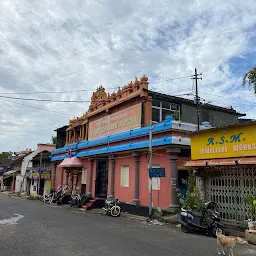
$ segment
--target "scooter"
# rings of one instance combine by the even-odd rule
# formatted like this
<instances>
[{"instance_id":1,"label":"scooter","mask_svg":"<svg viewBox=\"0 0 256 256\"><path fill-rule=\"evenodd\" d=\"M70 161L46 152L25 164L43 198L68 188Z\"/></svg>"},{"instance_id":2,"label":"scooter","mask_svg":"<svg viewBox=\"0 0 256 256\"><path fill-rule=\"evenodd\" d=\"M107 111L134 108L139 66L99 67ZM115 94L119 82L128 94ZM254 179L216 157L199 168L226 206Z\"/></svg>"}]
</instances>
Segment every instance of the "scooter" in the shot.
<instances>
[{"instance_id":1,"label":"scooter","mask_svg":"<svg viewBox=\"0 0 256 256\"><path fill-rule=\"evenodd\" d=\"M106 215L111 215L112 217L116 217L120 216L121 212L121 207L119 206L120 202L117 198L112 198L108 197L105 201L105 205L104 205L103 209Z\"/></svg>"},{"instance_id":2,"label":"scooter","mask_svg":"<svg viewBox=\"0 0 256 256\"><path fill-rule=\"evenodd\" d=\"M57 204L57 205L61 205L62 203L62 201L64 197L68 191L68 186L64 186L63 189L62 189L56 193L56 197L55 200Z\"/></svg>"},{"instance_id":3,"label":"scooter","mask_svg":"<svg viewBox=\"0 0 256 256\"><path fill-rule=\"evenodd\" d=\"M45 194L45 196L44 196L42 201L45 203L47 203L52 204L54 200L56 192L55 191L51 191L50 194Z\"/></svg>"},{"instance_id":4,"label":"scooter","mask_svg":"<svg viewBox=\"0 0 256 256\"><path fill-rule=\"evenodd\" d=\"M181 230L186 233L189 232L194 231L206 233L210 233L216 237L216 233L225 235L225 227L220 222L221 220L219 212L216 210L217 206L214 202L210 201L210 202L205 203L205 209L203 213L184 209L182 207L181 212L181 219L180 217Z\"/></svg>"},{"instance_id":5,"label":"scooter","mask_svg":"<svg viewBox=\"0 0 256 256\"><path fill-rule=\"evenodd\" d=\"M73 205L77 205L79 207L81 203L82 198L82 194L74 194L76 195L71 195L71 200L69 202L71 208Z\"/></svg>"},{"instance_id":6,"label":"scooter","mask_svg":"<svg viewBox=\"0 0 256 256\"><path fill-rule=\"evenodd\" d=\"M45 194L45 196L43 198L43 202L46 203L52 204L52 203L56 202L56 198L58 194L60 194L62 190L62 186L60 186L62 185L58 186L56 191L53 189L51 189L50 194Z\"/></svg>"}]
</instances>

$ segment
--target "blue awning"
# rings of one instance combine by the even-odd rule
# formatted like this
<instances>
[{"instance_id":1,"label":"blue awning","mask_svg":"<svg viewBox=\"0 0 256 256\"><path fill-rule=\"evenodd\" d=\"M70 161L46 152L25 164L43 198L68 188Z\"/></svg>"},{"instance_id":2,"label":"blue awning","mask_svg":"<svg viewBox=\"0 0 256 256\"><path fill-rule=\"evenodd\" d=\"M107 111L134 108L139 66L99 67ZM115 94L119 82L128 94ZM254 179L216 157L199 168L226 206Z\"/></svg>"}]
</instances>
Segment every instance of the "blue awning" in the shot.
<instances>
[{"instance_id":1,"label":"blue awning","mask_svg":"<svg viewBox=\"0 0 256 256\"><path fill-rule=\"evenodd\" d=\"M7 172L12 170L12 168L7 167L5 168L1 171L0 170L0 175L2 175Z\"/></svg>"}]
</instances>

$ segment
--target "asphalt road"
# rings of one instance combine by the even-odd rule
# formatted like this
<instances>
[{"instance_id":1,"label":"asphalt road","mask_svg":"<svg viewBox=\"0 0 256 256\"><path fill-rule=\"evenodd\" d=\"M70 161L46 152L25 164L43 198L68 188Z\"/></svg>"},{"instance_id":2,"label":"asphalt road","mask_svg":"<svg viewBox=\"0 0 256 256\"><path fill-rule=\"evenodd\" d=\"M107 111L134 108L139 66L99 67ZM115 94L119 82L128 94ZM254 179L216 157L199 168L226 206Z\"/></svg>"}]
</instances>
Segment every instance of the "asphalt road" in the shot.
<instances>
[{"instance_id":1,"label":"asphalt road","mask_svg":"<svg viewBox=\"0 0 256 256\"><path fill-rule=\"evenodd\" d=\"M89 255L134 256L140 255L147 256L165 255L172 256L188 256L190 255L203 256L217 255L216 250L216 243L215 239L203 236L189 234L185 234L176 228L172 228L164 226L151 225L123 218L114 218L95 213L83 212L63 206L53 206L37 201L32 201L8 196L0 193L0 256L7 256L76 256ZM235 255L256 255L255 247L246 245L239 245L235 251Z\"/></svg>"}]
</instances>

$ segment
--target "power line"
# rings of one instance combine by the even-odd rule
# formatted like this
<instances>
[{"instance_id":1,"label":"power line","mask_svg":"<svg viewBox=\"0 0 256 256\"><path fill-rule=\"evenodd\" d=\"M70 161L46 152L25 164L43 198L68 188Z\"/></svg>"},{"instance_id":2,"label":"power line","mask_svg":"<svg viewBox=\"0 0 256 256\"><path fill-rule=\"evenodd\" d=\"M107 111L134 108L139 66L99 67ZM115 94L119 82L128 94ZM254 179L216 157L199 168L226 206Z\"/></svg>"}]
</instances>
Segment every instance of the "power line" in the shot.
<instances>
[{"instance_id":1,"label":"power line","mask_svg":"<svg viewBox=\"0 0 256 256\"><path fill-rule=\"evenodd\" d=\"M15 94L20 95L24 94L22 95L31 94L52 94L69 93L86 92L95 91L95 89L80 89L82 90L78 90L64 91L55 91L57 92L51 91L47 91L31 92L13 92L1 93L0 91L0 94L8 95ZM117 89L117 87L112 87L114 88L104 88L107 89Z\"/></svg>"},{"instance_id":2,"label":"power line","mask_svg":"<svg viewBox=\"0 0 256 256\"><path fill-rule=\"evenodd\" d=\"M50 77L50 78L35 82L27 84L25 84L15 88L13 89L16 89L27 86L39 83L43 83L44 82L49 81L55 78L59 78L69 76L71 75L85 72L85 71L101 67L107 65L124 60L128 60L136 58L142 56L147 55L160 51L165 51L165 49L157 49L145 53L134 55L130 57L120 59L108 62L95 66L90 67L82 70L64 74L59 76ZM196 42L200 39L205 39L206 37L220 34L225 33L231 30L237 29L242 27L247 26L251 24L254 24L256 21L253 21L253 22L234 27L224 30L220 32L212 33L207 35L207 34L197 38L196 40L192 39L187 40L183 40L182 42L174 44L172 44L166 47L171 47L189 42L193 42L192 43Z\"/></svg>"},{"instance_id":3,"label":"power line","mask_svg":"<svg viewBox=\"0 0 256 256\"><path fill-rule=\"evenodd\" d=\"M30 101L45 102L55 102L55 103L59 102L66 103L83 103L87 102L87 103L91 101L85 101L69 100L56 100L44 99L40 99L26 98L14 97L4 96L0 96L0 98L12 99L21 100ZM98 102L102 102L104 101L100 101Z\"/></svg>"},{"instance_id":4,"label":"power line","mask_svg":"<svg viewBox=\"0 0 256 256\"><path fill-rule=\"evenodd\" d=\"M10 102L16 104L28 107L35 109L41 110L49 112L56 113L64 115L70 116L70 114L59 112L51 110L48 110L43 108L32 106L25 104L17 102L12 101L8 100L10 101L6 101L2 99L0 99L1 100L5 102L10 103Z\"/></svg>"},{"instance_id":5,"label":"power line","mask_svg":"<svg viewBox=\"0 0 256 256\"><path fill-rule=\"evenodd\" d=\"M233 98L234 97L228 96L223 96L219 94L214 94L210 93L202 92L202 94L206 94L207 95L221 97L220 101L221 100L225 99L229 100L232 99L233 100L240 101L244 103L249 103L247 102L243 102L245 101L241 99L241 100Z\"/></svg>"},{"instance_id":6,"label":"power line","mask_svg":"<svg viewBox=\"0 0 256 256\"><path fill-rule=\"evenodd\" d=\"M52 126L50 127L49 127L45 129L33 131L30 132L25 134L14 136L9 137L11 138L1 138L1 141L5 140L9 140L15 138L22 137L28 135L34 134L35 133L45 131L49 131L50 133L50 128L51 129L57 129L52 127ZM51 132L54 131L54 130L51 131Z\"/></svg>"},{"instance_id":7,"label":"power line","mask_svg":"<svg viewBox=\"0 0 256 256\"><path fill-rule=\"evenodd\" d=\"M1 95L10 95L15 94L19 95L34 94L52 94L65 93L69 93L86 92L95 91L95 89L83 89L79 90L63 91L52 92L54 91L48 91L30 92L12 92L2 93L0 92ZM190 77L189 75L187 76L178 77L174 78L170 78L165 80L161 80L153 82L150 82L150 85L164 82L168 81L177 80ZM115 86L117 87L112 87L106 88L104 89L114 90L119 89L117 88L121 86Z\"/></svg>"},{"instance_id":8,"label":"power line","mask_svg":"<svg viewBox=\"0 0 256 256\"><path fill-rule=\"evenodd\" d=\"M4 96L0 96L0 98L12 99L21 100L29 101L46 102L52 102L59 103L57 102L64 103L91 103L91 100L81 100L83 101L75 100L59 100L41 99L28 98L14 97ZM125 100L124 98L124 100L119 103L131 101L136 101L139 99L131 99ZM108 100L100 100L96 101L92 101L95 103L96 102L108 102ZM24 106L33 107L28 105L23 104L19 104ZM188 94L180 94L183 95L188 95L191 93L186 93ZM38 107L34 107L32 108L36 108ZM177 95L172 95L175 96ZM12 102L15 103L17 102ZM41 109L44 110L46 109ZM61 112L56 112L59 113ZM178 94L177 96L179 96ZM64 114L63 112L62 114Z\"/></svg>"}]
</instances>

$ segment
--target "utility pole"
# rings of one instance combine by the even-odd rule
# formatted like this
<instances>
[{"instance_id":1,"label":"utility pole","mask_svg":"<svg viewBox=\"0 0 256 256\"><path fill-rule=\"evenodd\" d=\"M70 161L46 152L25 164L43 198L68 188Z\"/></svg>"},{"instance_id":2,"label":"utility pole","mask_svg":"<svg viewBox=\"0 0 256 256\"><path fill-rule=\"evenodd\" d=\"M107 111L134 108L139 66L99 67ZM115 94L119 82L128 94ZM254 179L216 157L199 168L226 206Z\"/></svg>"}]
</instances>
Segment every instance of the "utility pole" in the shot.
<instances>
[{"instance_id":1,"label":"utility pole","mask_svg":"<svg viewBox=\"0 0 256 256\"><path fill-rule=\"evenodd\" d=\"M41 151L40 156L40 162L39 173L38 188L38 198L40 195L39 196L40 191L40 182L41 176L42 162L43 153Z\"/></svg>"},{"instance_id":2,"label":"utility pole","mask_svg":"<svg viewBox=\"0 0 256 256\"><path fill-rule=\"evenodd\" d=\"M149 157L150 155L149 160L149 171L152 167L152 120L150 121L149 130ZM149 193L150 197L149 208L149 218L153 217L152 216L152 177L149 177Z\"/></svg>"},{"instance_id":3,"label":"utility pole","mask_svg":"<svg viewBox=\"0 0 256 256\"><path fill-rule=\"evenodd\" d=\"M201 80L203 79L200 77L198 77L202 75L202 73L198 74L197 71L196 67L195 70L195 74L190 78L195 80L196 90L195 100L196 104L197 112L197 129L199 132L200 128L200 120L199 105L200 102L198 94L198 79L202 79Z\"/></svg>"}]
</instances>

